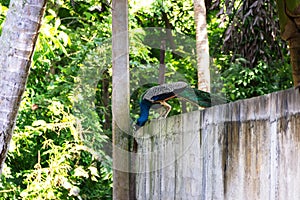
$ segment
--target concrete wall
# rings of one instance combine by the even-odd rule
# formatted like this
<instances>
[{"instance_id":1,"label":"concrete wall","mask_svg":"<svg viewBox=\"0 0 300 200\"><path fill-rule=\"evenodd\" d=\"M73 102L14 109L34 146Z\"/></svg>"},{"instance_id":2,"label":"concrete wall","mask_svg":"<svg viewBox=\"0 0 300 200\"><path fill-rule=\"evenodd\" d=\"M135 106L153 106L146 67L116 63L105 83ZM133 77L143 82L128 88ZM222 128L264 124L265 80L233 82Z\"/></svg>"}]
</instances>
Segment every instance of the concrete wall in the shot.
<instances>
[{"instance_id":1,"label":"concrete wall","mask_svg":"<svg viewBox=\"0 0 300 200\"><path fill-rule=\"evenodd\" d=\"M265 199L300 199L300 96L298 92L292 89L259 97L218 106L206 109L155 121L146 126L137 133L138 148L137 165L138 172L137 177L137 198L142 200L171 199L186 199L190 200L219 199Z\"/></svg>"}]
</instances>

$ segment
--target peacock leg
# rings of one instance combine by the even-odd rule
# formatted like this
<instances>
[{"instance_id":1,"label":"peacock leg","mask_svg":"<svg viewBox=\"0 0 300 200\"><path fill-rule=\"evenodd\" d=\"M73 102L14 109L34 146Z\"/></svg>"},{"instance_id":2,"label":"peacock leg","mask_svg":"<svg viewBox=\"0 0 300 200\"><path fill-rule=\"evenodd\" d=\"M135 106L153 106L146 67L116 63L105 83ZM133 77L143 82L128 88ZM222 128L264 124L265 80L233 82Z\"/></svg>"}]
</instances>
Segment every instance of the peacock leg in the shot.
<instances>
[{"instance_id":1,"label":"peacock leg","mask_svg":"<svg viewBox=\"0 0 300 200\"><path fill-rule=\"evenodd\" d=\"M299 90L300 93L300 83L299 83L295 86L295 90Z\"/></svg>"},{"instance_id":2,"label":"peacock leg","mask_svg":"<svg viewBox=\"0 0 300 200\"><path fill-rule=\"evenodd\" d=\"M171 108L171 105L170 105L164 101L161 101L160 104L166 109L165 113L163 113L160 117L166 118L171 110L172 106Z\"/></svg>"}]
</instances>

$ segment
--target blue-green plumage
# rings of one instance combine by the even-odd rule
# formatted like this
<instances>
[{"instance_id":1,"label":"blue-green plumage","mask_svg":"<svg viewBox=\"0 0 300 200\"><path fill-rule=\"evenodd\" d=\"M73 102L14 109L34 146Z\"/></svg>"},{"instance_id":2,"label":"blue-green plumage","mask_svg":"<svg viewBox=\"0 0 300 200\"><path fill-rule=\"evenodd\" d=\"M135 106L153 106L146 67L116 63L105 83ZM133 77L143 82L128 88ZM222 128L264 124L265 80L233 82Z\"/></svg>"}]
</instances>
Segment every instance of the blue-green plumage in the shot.
<instances>
[{"instance_id":1,"label":"blue-green plumage","mask_svg":"<svg viewBox=\"0 0 300 200\"><path fill-rule=\"evenodd\" d=\"M139 126L143 126L147 121L149 116L149 111L151 107L152 103L150 101L146 100L142 100L140 103L140 116L137 121L137 125Z\"/></svg>"},{"instance_id":2,"label":"blue-green plumage","mask_svg":"<svg viewBox=\"0 0 300 200\"><path fill-rule=\"evenodd\" d=\"M149 112L152 105L156 104L160 104L165 107L166 111L162 116L166 118L171 109L170 105L166 103L169 99L177 97L202 107L211 107L209 106L225 103L228 101L220 96L210 94L210 93L192 88L188 87L188 84L184 82L176 82L174 83L164 84L162 85L154 86L148 89L142 96L140 104L140 115L137 121L137 126L143 126L147 121L149 116Z\"/></svg>"}]
</instances>

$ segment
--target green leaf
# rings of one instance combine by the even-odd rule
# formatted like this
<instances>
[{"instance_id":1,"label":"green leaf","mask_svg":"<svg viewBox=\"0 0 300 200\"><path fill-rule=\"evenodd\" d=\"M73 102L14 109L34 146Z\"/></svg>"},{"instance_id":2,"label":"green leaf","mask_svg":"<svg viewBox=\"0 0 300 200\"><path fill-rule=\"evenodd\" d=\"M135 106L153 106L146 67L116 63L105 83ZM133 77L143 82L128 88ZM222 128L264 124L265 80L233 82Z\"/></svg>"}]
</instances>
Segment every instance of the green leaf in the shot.
<instances>
[{"instance_id":1,"label":"green leaf","mask_svg":"<svg viewBox=\"0 0 300 200\"><path fill-rule=\"evenodd\" d=\"M43 120L37 120L33 122L32 125L33 126L37 127L38 126L46 126L47 123Z\"/></svg>"},{"instance_id":2,"label":"green leaf","mask_svg":"<svg viewBox=\"0 0 300 200\"><path fill-rule=\"evenodd\" d=\"M88 172L86 171L81 167L77 167L74 171L74 174L72 175L79 177L83 177L88 178L89 176Z\"/></svg>"}]
</instances>

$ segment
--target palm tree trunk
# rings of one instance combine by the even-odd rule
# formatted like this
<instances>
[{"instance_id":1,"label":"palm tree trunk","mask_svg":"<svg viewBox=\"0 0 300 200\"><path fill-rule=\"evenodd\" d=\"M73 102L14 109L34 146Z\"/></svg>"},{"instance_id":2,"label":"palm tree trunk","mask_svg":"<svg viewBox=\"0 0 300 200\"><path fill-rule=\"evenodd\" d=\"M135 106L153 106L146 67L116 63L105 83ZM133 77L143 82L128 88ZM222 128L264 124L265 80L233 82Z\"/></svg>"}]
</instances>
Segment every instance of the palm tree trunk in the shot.
<instances>
[{"instance_id":1,"label":"palm tree trunk","mask_svg":"<svg viewBox=\"0 0 300 200\"><path fill-rule=\"evenodd\" d=\"M197 58L198 80L198 89L205 91L210 92L210 79L209 58L209 49L207 33L206 22L206 11L205 4L204 0L194 0L194 12L196 28L196 46Z\"/></svg>"},{"instance_id":2,"label":"palm tree trunk","mask_svg":"<svg viewBox=\"0 0 300 200\"><path fill-rule=\"evenodd\" d=\"M290 52L290 56L292 68L292 72L293 78L294 86L298 88L300 87L300 36L297 38L295 38L288 40L289 48Z\"/></svg>"},{"instance_id":3,"label":"palm tree trunk","mask_svg":"<svg viewBox=\"0 0 300 200\"><path fill-rule=\"evenodd\" d=\"M291 60L292 70L294 85L296 87L300 87L300 28L299 30L300 24L300 2L297 0L277 0L277 3L279 18L281 33L281 37L288 42L289 46Z\"/></svg>"},{"instance_id":4,"label":"palm tree trunk","mask_svg":"<svg viewBox=\"0 0 300 200\"><path fill-rule=\"evenodd\" d=\"M4 23L0 40L0 118L0 174L2 171L3 164L5 160L12 135L18 110L25 87L38 34L42 18L45 8L46 0L29 0L25 1L17 0L11 0L6 19Z\"/></svg>"}]
</instances>

